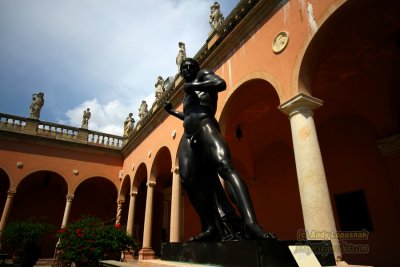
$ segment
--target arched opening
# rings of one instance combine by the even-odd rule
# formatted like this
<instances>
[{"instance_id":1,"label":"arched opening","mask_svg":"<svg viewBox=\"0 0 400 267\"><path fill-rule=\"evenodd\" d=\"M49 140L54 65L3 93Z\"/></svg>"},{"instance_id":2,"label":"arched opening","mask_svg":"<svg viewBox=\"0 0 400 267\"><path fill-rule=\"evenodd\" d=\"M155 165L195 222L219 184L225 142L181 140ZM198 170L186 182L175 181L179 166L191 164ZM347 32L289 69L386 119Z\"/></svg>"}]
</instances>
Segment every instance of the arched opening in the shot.
<instances>
[{"instance_id":1,"label":"arched opening","mask_svg":"<svg viewBox=\"0 0 400 267\"><path fill-rule=\"evenodd\" d=\"M143 163L139 165L134 178L133 185L134 190L137 190L137 194L135 203L135 207L134 226L133 234L142 245L143 241L144 223L145 215L146 201L147 189L147 170L146 165Z\"/></svg>"},{"instance_id":2,"label":"arched opening","mask_svg":"<svg viewBox=\"0 0 400 267\"><path fill-rule=\"evenodd\" d=\"M123 201L121 208L121 214L120 223L124 226L122 227L126 228L127 224L130 200L131 187L130 176L128 175L126 176L125 176L123 181L118 199L118 201Z\"/></svg>"},{"instance_id":3,"label":"arched opening","mask_svg":"<svg viewBox=\"0 0 400 267\"><path fill-rule=\"evenodd\" d=\"M4 170L0 168L0 217L3 212L6 200L7 200L7 193L9 189L10 185L10 180L8 176ZM0 218L1 220L1 216Z\"/></svg>"},{"instance_id":4,"label":"arched opening","mask_svg":"<svg viewBox=\"0 0 400 267\"><path fill-rule=\"evenodd\" d=\"M156 154L151 173L156 180L156 184L154 188L153 211L152 240L152 247L156 255L159 256L161 252L161 243L169 241L170 231L171 205L172 185L172 175L171 171L172 167L171 153L167 147L162 147Z\"/></svg>"},{"instance_id":5,"label":"arched opening","mask_svg":"<svg viewBox=\"0 0 400 267\"><path fill-rule=\"evenodd\" d=\"M299 83L304 85L307 92L324 101L324 105L315 112L315 120L338 230L346 230L357 231L365 229L369 231L368 240L340 240L343 246L349 243L368 246L370 253L348 253L346 247L342 247L344 260L360 264L394 266L400 263L395 257L384 257L395 253L396 241L400 236L400 231L396 225L400 225L400 179L400 156L398 142L400 135L400 79L398 75L400 68L400 2L392 0L377 1L373 0L363 1L355 1L351 0L342 5L322 26L308 47L301 67ZM350 207L354 212L349 212Z\"/></svg>"},{"instance_id":6,"label":"arched opening","mask_svg":"<svg viewBox=\"0 0 400 267\"><path fill-rule=\"evenodd\" d=\"M230 148L235 167L244 179L249 189L259 222L268 231L275 232L281 239L296 239L297 229L304 228L303 224L299 192L297 182L295 165L291 142L290 126L287 116L278 110L279 100L277 93L271 84L261 79L253 79L241 85L230 97L222 112L220 121L222 132Z\"/></svg>"},{"instance_id":7,"label":"arched opening","mask_svg":"<svg viewBox=\"0 0 400 267\"><path fill-rule=\"evenodd\" d=\"M75 191L73 200L72 205L70 217L70 222L78 219L84 215L92 215L106 221L115 222L116 213L117 209L117 189L113 183L109 180L103 177L92 177L85 180L81 183L79 185Z\"/></svg>"},{"instance_id":8,"label":"arched opening","mask_svg":"<svg viewBox=\"0 0 400 267\"><path fill-rule=\"evenodd\" d=\"M48 171L39 171L29 175L23 179L17 188L10 214L10 222L14 220L25 220L29 218L36 218L42 220L55 226L60 227L62 220L66 201L67 189L67 184L63 177L54 172ZM41 249L41 257L49 258L53 257L56 240L48 236L38 242Z\"/></svg>"}]
</instances>

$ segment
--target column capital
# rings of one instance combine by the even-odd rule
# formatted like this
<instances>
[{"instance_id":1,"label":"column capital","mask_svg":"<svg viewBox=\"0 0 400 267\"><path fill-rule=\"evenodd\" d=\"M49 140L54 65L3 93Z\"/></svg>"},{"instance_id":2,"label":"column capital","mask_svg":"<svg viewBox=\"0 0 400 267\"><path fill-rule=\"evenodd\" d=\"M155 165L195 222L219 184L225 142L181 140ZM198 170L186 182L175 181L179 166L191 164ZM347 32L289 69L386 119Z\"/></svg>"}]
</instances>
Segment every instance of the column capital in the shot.
<instances>
[{"instance_id":1,"label":"column capital","mask_svg":"<svg viewBox=\"0 0 400 267\"><path fill-rule=\"evenodd\" d=\"M137 195L139 193L136 191L132 191L130 194L131 197L133 197Z\"/></svg>"},{"instance_id":2,"label":"column capital","mask_svg":"<svg viewBox=\"0 0 400 267\"><path fill-rule=\"evenodd\" d=\"M313 110L318 108L322 106L323 105L323 101L319 99L303 93L299 93L299 94L290 99L279 106L279 110L284 113L288 115L290 117L298 113L309 113L311 116Z\"/></svg>"},{"instance_id":3,"label":"column capital","mask_svg":"<svg viewBox=\"0 0 400 267\"><path fill-rule=\"evenodd\" d=\"M150 180L147 182L147 186L150 187L154 187L156 185L156 181L152 180Z\"/></svg>"},{"instance_id":4,"label":"column capital","mask_svg":"<svg viewBox=\"0 0 400 267\"><path fill-rule=\"evenodd\" d=\"M118 201L117 199L117 204L120 205L121 205L126 201L123 199L119 199Z\"/></svg>"},{"instance_id":5,"label":"column capital","mask_svg":"<svg viewBox=\"0 0 400 267\"><path fill-rule=\"evenodd\" d=\"M70 202L73 200L74 196L75 195L69 194L66 195L66 200Z\"/></svg>"}]
</instances>

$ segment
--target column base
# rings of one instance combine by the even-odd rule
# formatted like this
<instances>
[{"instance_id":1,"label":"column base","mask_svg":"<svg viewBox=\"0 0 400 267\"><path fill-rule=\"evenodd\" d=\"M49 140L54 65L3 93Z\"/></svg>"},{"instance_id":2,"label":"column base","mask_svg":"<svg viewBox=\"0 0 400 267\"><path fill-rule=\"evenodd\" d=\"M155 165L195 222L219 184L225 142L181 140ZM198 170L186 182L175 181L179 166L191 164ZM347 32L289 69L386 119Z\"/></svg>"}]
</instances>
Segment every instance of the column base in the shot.
<instances>
[{"instance_id":1,"label":"column base","mask_svg":"<svg viewBox=\"0 0 400 267\"><path fill-rule=\"evenodd\" d=\"M130 263L136 260L134 258L134 252L136 251L129 249L129 250L125 250L123 253L123 260L121 261L125 262Z\"/></svg>"},{"instance_id":2,"label":"column base","mask_svg":"<svg viewBox=\"0 0 400 267\"><path fill-rule=\"evenodd\" d=\"M150 248L142 248L139 252L139 258L137 259L142 260L150 260L155 258L155 252Z\"/></svg>"}]
</instances>

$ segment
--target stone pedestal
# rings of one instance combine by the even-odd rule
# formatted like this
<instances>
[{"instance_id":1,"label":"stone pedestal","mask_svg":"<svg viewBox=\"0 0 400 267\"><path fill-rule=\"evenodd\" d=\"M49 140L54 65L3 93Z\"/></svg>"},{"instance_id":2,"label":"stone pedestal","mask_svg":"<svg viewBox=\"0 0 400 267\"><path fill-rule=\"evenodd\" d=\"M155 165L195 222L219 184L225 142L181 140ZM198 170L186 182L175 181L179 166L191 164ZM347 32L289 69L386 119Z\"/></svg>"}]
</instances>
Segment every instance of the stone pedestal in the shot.
<instances>
[{"instance_id":1,"label":"stone pedestal","mask_svg":"<svg viewBox=\"0 0 400 267\"><path fill-rule=\"evenodd\" d=\"M139 253L139 258L137 259L142 260L150 260L155 258L155 252L150 248L143 248L139 251L138 255Z\"/></svg>"},{"instance_id":2,"label":"stone pedestal","mask_svg":"<svg viewBox=\"0 0 400 267\"><path fill-rule=\"evenodd\" d=\"M78 132L77 140L78 139L80 141L87 142L88 140L89 133L88 129L80 128Z\"/></svg>"},{"instance_id":3,"label":"stone pedestal","mask_svg":"<svg viewBox=\"0 0 400 267\"><path fill-rule=\"evenodd\" d=\"M264 267L275 267L280 266L291 267L289 266L297 267L298 265L288 246L298 246L300 251L303 245L309 246L322 266L332 266L336 265L335 259L332 252L332 247L330 241L319 241L315 240L309 241L287 241L265 240L245 240L241 241L207 242L166 243L162 245L161 260L170 261L206 264L235 267L243 266Z\"/></svg>"},{"instance_id":4,"label":"stone pedestal","mask_svg":"<svg viewBox=\"0 0 400 267\"><path fill-rule=\"evenodd\" d=\"M27 118L25 128L24 126L24 131L34 134L38 133L37 132L37 130L39 125L39 121L40 120L36 119Z\"/></svg>"},{"instance_id":5,"label":"stone pedestal","mask_svg":"<svg viewBox=\"0 0 400 267\"><path fill-rule=\"evenodd\" d=\"M125 250L123 253L123 262L132 263L136 261L134 257L134 253L135 251L130 249L129 250Z\"/></svg>"}]
</instances>

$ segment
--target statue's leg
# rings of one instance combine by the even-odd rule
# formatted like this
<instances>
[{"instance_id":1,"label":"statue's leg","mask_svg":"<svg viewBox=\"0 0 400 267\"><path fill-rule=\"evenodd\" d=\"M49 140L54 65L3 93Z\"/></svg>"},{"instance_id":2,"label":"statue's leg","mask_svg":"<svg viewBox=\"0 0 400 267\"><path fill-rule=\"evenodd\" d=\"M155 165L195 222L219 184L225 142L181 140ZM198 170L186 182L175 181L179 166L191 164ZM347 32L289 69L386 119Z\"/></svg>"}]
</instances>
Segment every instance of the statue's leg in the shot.
<instances>
[{"instance_id":1,"label":"statue's leg","mask_svg":"<svg viewBox=\"0 0 400 267\"><path fill-rule=\"evenodd\" d=\"M181 179L181 183L187 194L192 205L196 211L200 218L203 232L196 236L191 238L191 241L196 241L215 240L221 238L216 223L216 208L213 199L213 193L210 189L210 178L204 175L204 170L202 164L202 157L192 149L187 139L183 137L180 144L179 161L179 170Z\"/></svg>"},{"instance_id":2,"label":"statue's leg","mask_svg":"<svg viewBox=\"0 0 400 267\"><path fill-rule=\"evenodd\" d=\"M209 161L205 161L204 169L210 170L205 176L205 180L211 178L211 184L205 189L213 193L213 200L215 208L214 214L215 218L215 224L217 227L221 237L221 240L238 240L243 239L244 234L243 223L242 219L237 214L235 209L232 205L227 196L216 171L211 165L210 167Z\"/></svg>"},{"instance_id":3,"label":"statue's leg","mask_svg":"<svg viewBox=\"0 0 400 267\"><path fill-rule=\"evenodd\" d=\"M221 136L217 128L212 123L202 125L202 130L199 136L200 141L214 165L219 175L226 181L228 188L228 192L233 201L236 205L244 221L245 229L250 238L261 239L275 238L272 234L265 232L259 225L256 218L254 208L246 185L243 180L234 168L231 159L229 148Z\"/></svg>"}]
</instances>

